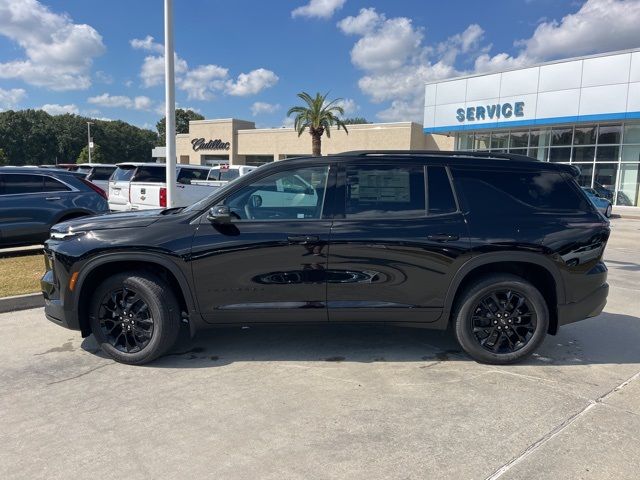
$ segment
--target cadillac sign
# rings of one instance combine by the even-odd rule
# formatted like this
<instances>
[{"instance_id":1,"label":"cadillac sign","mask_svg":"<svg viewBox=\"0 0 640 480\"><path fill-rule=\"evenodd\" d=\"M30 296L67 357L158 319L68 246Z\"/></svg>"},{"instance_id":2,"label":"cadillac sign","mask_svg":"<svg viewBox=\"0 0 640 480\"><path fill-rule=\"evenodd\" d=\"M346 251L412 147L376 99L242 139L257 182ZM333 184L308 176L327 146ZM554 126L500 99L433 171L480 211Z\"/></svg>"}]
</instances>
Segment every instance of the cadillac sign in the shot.
<instances>
[{"instance_id":1,"label":"cadillac sign","mask_svg":"<svg viewBox=\"0 0 640 480\"><path fill-rule=\"evenodd\" d=\"M193 150L195 151L204 150L230 150L230 142L224 142L220 139L206 141L205 138L196 138L191 141Z\"/></svg>"}]
</instances>

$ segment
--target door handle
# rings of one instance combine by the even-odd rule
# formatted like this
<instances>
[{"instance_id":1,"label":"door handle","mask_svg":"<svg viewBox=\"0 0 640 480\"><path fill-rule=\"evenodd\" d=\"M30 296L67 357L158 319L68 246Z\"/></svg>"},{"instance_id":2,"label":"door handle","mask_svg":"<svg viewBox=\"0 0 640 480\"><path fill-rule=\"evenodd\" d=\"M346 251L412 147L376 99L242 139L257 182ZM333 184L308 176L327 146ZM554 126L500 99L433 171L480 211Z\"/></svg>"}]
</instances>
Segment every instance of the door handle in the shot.
<instances>
[{"instance_id":1,"label":"door handle","mask_svg":"<svg viewBox=\"0 0 640 480\"><path fill-rule=\"evenodd\" d=\"M429 240L439 242L444 242L455 241L459 239L459 236L455 234L432 234L427 237Z\"/></svg>"},{"instance_id":2,"label":"door handle","mask_svg":"<svg viewBox=\"0 0 640 480\"><path fill-rule=\"evenodd\" d=\"M50 201L60 200L62 198L60 197L46 197L45 200Z\"/></svg>"},{"instance_id":3,"label":"door handle","mask_svg":"<svg viewBox=\"0 0 640 480\"><path fill-rule=\"evenodd\" d=\"M287 239L289 243L306 244L317 242L319 241L319 236L313 235L288 235Z\"/></svg>"}]
</instances>

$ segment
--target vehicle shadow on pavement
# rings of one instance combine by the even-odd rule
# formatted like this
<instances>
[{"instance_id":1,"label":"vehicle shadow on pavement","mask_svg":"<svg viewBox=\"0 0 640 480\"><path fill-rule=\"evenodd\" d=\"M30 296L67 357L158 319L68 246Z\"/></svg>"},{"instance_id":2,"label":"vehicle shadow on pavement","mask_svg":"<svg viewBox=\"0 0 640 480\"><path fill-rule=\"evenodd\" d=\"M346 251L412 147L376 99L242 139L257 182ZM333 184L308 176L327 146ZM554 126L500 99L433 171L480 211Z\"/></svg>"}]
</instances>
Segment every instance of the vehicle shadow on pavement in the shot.
<instances>
[{"instance_id":1,"label":"vehicle shadow on pavement","mask_svg":"<svg viewBox=\"0 0 640 480\"><path fill-rule=\"evenodd\" d=\"M158 368L209 368L222 366L237 362L356 362L365 363L388 362L440 362L451 361L474 362L460 348L450 332L406 327L360 325L292 326L221 327L203 331L190 340L186 331L171 352L147 366ZM597 317L563 327L558 335L548 337L535 354L520 364L531 365L572 365L640 363L640 318L632 316L608 313L604 313ZM104 358L92 335L83 341L81 348Z\"/></svg>"}]
</instances>

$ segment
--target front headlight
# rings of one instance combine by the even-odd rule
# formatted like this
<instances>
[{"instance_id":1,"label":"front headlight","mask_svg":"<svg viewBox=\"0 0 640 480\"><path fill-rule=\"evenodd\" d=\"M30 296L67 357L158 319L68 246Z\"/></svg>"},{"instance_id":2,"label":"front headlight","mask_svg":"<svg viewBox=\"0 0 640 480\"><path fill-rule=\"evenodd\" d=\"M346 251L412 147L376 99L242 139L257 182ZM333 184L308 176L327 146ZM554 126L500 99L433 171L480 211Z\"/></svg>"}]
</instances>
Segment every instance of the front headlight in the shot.
<instances>
[{"instance_id":1,"label":"front headlight","mask_svg":"<svg viewBox=\"0 0 640 480\"><path fill-rule=\"evenodd\" d=\"M77 238L86 234L88 232L84 231L74 231L62 232L52 231L50 235L51 239L58 240L67 240L75 238Z\"/></svg>"}]
</instances>

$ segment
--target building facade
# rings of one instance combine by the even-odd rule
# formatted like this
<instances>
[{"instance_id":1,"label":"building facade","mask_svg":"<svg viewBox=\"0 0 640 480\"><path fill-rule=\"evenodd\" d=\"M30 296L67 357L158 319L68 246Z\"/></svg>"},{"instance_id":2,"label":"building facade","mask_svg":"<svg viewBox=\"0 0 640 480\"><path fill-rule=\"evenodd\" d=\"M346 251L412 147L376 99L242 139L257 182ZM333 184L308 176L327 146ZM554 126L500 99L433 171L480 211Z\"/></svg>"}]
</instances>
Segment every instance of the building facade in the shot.
<instances>
[{"instance_id":1,"label":"building facade","mask_svg":"<svg viewBox=\"0 0 640 480\"><path fill-rule=\"evenodd\" d=\"M235 119L196 120L190 122L189 133L176 135L176 154L178 163L203 165L224 164L258 165L294 156L312 155L311 138L307 130L300 137L293 128L277 128L257 129L253 122ZM332 129L330 138L325 134L322 138L322 153L326 155L352 150L452 150L454 137L445 135L432 135L424 133L423 125L410 122L363 124L347 125L348 134L341 130ZM164 148L154 149L153 156L164 162Z\"/></svg>"},{"instance_id":2,"label":"building facade","mask_svg":"<svg viewBox=\"0 0 640 480\"><path fill-rule=\"evenodd\" d=\"M459 150L506 152L525 154L543 161L576 164L581 170L580 183L584 186L595 188L600 195L609 197L619 206L639 206L640 200L640 53L640 49L557 61L526 68L488 74L460 77L426 84L425 96L424 133L455 136L455 148Z\"/></svg>"}]
</instances>

